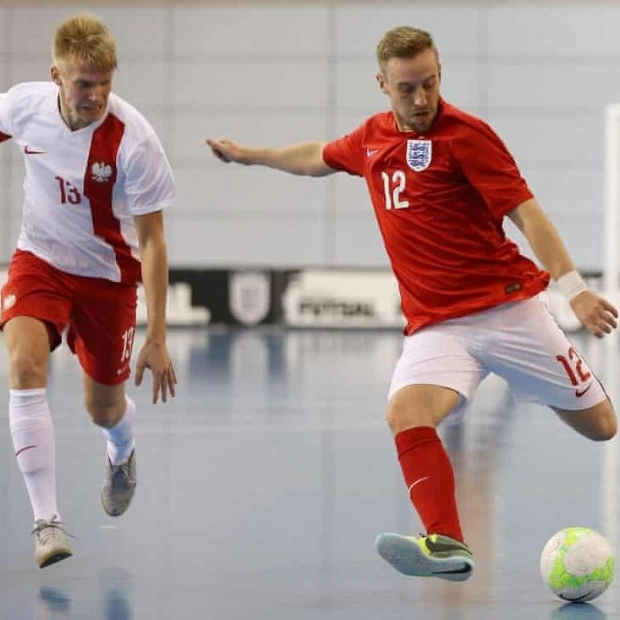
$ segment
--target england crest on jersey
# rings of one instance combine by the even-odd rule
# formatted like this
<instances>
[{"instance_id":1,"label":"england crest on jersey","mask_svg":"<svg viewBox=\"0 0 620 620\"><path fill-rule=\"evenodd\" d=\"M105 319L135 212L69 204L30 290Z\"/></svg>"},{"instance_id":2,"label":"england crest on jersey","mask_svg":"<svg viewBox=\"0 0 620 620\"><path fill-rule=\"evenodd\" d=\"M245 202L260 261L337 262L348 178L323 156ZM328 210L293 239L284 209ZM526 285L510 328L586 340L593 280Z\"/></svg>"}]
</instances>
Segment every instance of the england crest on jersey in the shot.
<instances>
[{"instance_id":1,"label":"england crest on jersey","mask_svg":"<svg viewBox=\"0 0 620 620\"><path fill-rule=\"evenodd\" d=\"M432 142L429 140L408 140L407 143L406 159L407 163L411 169L417 172L423 171L430 165L432 157Z\"/></svg>"}]
</instances>

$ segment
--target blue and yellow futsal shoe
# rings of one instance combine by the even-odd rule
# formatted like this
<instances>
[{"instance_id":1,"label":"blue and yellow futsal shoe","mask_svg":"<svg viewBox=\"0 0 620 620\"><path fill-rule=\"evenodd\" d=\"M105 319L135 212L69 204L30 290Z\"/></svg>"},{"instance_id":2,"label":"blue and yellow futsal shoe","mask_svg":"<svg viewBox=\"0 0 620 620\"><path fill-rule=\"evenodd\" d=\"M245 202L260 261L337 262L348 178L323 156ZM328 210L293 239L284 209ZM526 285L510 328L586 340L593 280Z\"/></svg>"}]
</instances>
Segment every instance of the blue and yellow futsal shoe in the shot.
<instances>
[{"instance_id":1,"label":"blue and yellow futsal shoe","mask_svg":"<svg viewBox=\"0 0 620 620\"><path fill-rule=\"evenodd\" d=\"M379 534L375 542L376 549L383 559L404 575L424 577L438 577L446 580L458 582L464 581L470 577L475 565L472 554L467 545L452 538L438 534L416 537L389 533Z\"/></svg>"}]
</instances>

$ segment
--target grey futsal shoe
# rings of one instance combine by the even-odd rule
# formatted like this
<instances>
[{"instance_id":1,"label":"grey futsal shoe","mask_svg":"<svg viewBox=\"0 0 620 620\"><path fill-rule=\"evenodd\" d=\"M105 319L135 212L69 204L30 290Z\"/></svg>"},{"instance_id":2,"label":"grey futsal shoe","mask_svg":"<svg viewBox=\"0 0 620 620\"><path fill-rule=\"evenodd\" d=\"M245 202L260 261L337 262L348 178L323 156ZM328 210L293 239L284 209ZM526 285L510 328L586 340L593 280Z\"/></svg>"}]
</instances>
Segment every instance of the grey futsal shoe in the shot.
<instances>
[{"instance_id":1,"label":"grey futsal shoe","mask_svg":"<svg viewBox=\"0 0 620 620\"><path fill-rule=\"evenodd\" d=\"M387 533L378 535L375 543L377 550L382 557L398 571L408 576L437 577L451 581L464 581L470 577L475 565L472 554L467 545L452 538L436 534L426 536L416 537Z\"/></svg>"},{"instance_id":2,"label":"grey futsal shoe","mask_svg":"<svg viewBox=\"0 0 620 620\"><path fill-rule=\"evenodd\" d=\"M68 543L66 534L61 523L55 515L51 520L40 519L35 521L35 526L32 532L34 536L35 559L39 567L43 568L50 565L72 556L72 552Z\"/></svg>"},{"instance_id":3,"label":"grey futsal shoe","mask_svg":"<svg viewBox=\"0 0 620 620\"><path fill-rule=\"evenodd\" d=\"M135 448L131 454L128 460L119 465L112 465L107 456L104 477L104 483L101 493L101 499L104 510L110 516L120 516L126 511L130 504L134 494L137 482L136 473L136 465Z\"/></svg>"}]
</instances>

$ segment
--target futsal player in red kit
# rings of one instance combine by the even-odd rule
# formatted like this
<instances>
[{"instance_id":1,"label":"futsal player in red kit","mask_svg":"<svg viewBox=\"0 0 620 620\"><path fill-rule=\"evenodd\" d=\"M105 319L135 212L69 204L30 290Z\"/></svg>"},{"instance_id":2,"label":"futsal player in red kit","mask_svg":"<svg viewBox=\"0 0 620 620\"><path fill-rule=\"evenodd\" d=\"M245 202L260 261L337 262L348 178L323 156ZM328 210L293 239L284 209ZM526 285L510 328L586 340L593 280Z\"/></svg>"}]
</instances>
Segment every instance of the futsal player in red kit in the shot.
<instances>
[{"instance_id":1,"label":"futsal player in red kit","mask_svg":"<svg viewBox=\"0 0 620 620\"><path fill-rule=\"evenodd\" d=\"M585 285L553 224L545 215L499 136L483 121L454 107L440 96L441 68L438 52L430 34L417 28L399 27L387 32L377 46L378 86L389 98L392 110L371 116L351 133L331 142L307 142L279 148L250 148L225 138L206 140L216 157L226 162L266 166L299 175L320 177L341 171L364 178L392 268L398 282L406 324L402 354L395 367L389 389L387 419L410 498L426 530L426 535L379 534L375 544L380 555L403 575L433 576L460 582L471 576L475 561L462 533L455 497L453 468L436 429L441 422L459 420L484 377L492 372L506 379L515 399L549 405L565 423L593 441L610 440L616 433L616 414L599 381L538 298L552 277L566 296L577 317L590 332L600 338L616 327L617 309ZM501 223L508 216L525 236L543 269L521 254L516 244L506 237Z\"/></svg>"}]
</instances>

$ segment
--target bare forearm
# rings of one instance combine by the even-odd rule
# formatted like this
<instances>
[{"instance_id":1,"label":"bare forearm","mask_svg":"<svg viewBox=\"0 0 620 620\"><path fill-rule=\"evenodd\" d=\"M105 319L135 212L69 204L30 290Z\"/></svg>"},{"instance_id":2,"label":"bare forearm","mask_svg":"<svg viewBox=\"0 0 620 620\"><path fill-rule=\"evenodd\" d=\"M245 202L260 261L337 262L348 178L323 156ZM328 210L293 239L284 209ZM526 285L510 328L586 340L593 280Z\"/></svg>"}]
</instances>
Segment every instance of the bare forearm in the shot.
<instances>
[{"instance_id":1,"label":"bare forearm","mask_svg":"<svg viewBox=\"0 0 620 620\"><path fill-rule=\"evenodd\" d=\"M576 269L574 264L555 226L543 212L537 202L533 199L521 205L510 214L511 218L524 235L537 258L546 270L551 274L552 278L556 280L563 275Z\"/></svg>"},{"instance_id":2,"label":"bare forearm","mask_svg":"<svg viewBox=\"0 0 620 620\"><path fill-rule=\"evenodd\" d=\"M322 172L322 152L323 144L319 142L308 142L277 148L265 148L249 149L252 161L256 164L270 167L288 172L294 174L308 176L320 176Z\"/></svg>"},{"instance_id":3,"label":"bare forearm","mask_svg":"<svg viewBox=\"0 0 620 620\"><path fill-rule=\"evenodd\" d=\"M550 274L556 280L563 275L576 269L574 264L556 228L546 217L545 220L536 225L527 228L525 233L530 245L536 256L541 263Z\"/></svg>"},{"instance_id":4,"label":"bare forearm","mask_svg":"<svg viewBox=\"0 0 620 620\"><path fill-rule=\"evenodd\" d=\"M165 342L166 334L166 306L168 283L168 263L165 242L156 237L148 240L142 249L142 274L147 306L147 329L146 340L152 342L160 344Z\"/></svg>"},{"instance_id":5,"label":"bare forearm","mask_svg":"<svg viewBox=\"0 0 620 620\"><path fill-rule=\"evenodd\" d=\"M316 141L300 143L283 147L261 148L248 147L234 141L226 139L207 139L207 143L211 148L214 155L219 159L227 163L234 162L245 165L260 165L284 171L295 175L321 177L332 173L336 171L326 165L322 155L325 142Z\"/></svg>"}]
</instances>

